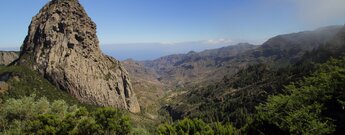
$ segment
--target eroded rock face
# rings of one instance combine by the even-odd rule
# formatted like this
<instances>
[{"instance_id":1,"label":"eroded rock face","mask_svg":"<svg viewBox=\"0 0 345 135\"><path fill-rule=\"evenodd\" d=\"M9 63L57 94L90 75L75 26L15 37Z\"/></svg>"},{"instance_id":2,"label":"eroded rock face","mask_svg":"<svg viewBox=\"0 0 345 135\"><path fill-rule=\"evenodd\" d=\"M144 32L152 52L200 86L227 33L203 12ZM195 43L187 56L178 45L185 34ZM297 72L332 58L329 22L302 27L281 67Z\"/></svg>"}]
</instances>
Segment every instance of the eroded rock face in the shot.
<instances>
[{"instance_id":1,"label":"eroded rock face","mask_svg":"<svg viewBox=\"0 0 345 135\"><path fill-rule=\"evenodd\" d=\"M11 63L15 60L18 59L18 54L17 52L5 51L0 51L0 65L7 65Z\"/></svg>"},{"instance_id":2,"label":"eroded rock face","mask_svg":"<svg viewBox=\"0 0 345 135\"><path fill-rule=\"evenodd\" d=\"M132 89L132 86L127 72L118 60L104 55L99 48L99 42L96 33L96 25L88 16L83 8L77 0L52 0L34 17L29 28L28 35L23 44L20 56L17 64L27 66L37 71L51 82L60 88L65 90L83 102L104 106L109 106L128 109L130 111L136 113L141 111L135 94Z\"/></svg>"}]
</instances>

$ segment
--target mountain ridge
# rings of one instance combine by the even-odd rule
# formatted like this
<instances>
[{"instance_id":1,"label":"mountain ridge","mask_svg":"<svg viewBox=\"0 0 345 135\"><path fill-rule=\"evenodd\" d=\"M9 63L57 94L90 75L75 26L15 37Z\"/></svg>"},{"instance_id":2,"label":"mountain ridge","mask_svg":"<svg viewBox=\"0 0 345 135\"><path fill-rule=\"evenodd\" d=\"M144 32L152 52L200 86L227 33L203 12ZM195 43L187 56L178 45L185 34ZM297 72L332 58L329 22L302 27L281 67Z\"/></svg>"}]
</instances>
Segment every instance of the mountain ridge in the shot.
<instances>
[{"instance_id":1,"label":"mountain ridge","mask_svg":"<svg viewBox=\"0 0 345 135\"><path fill-rule=\"evenodd\" d=\"M206 50L199 52L190 51L189 53L183 54L174 54L161 57L154 60L136 61L146 68L150 69L160 82L166 84L173 89L181 87L188 87L197 84L201 85L206 84L210 84L221 80L225 76L233 75L242 69L250 65L264 62L265 63L271 63L276 60L280 61L280 66L284 66L294 62L306 52L311 51L328 42L343 26L338 25L331 26L328 26L309 31L305 31L287 34L278 35L269 39L261 45L253 45L246 43L242 43L215 49ZM192 84L188 80L195 80ZM130 66L126 67L130 69Z\"/></svg>"},{"instance_id":2,"label":"mountain ridge","mask_svg":"<svg viewBox=\"0 0 345 135\"><path fill-rule=\"evenodd\" d=\"M234 75L230 75L223 78L223 80L205 87L192 87L187 90L173 92L165 100L165 104L163 104L162 110L167 111L173 119L181 119L185 117L194 118L202 118L206 121L215 121L220 120L224 122L231 122L235 126L239 128L246 128L246 124L250 123L250 119L255 117L256 106L266 101L269 96L290 93L284 89L286 89L286 85L298 82L315 71L319 67L314 63L324 63L329 60L334 58L341 59L345 54L345 26L343 26L337 33L324 44L319 46L316 48L303 54L296 63L292 63L286 66L280 66L280 61L275 61L275 63L264 63L254 64L242 69ZM340 126L338 130L342 130Z\"/></svg>"},{"instance_id":3,"label":"mountain ridge","mask_svg":"<svg viewBox=\"0 0 345 135\"><path fill-rule=\"evenodd\" d=\"M212 70L216 69L214 67L220 66L218 61L222 59L235 56L241 53L254 48L257 46L245 43L241 43L243 44L233 45L216 49L207 50L199 52L192 52L185 54L170 55L163 57L150 61L145 61L141 62L147 67L155 70L159 76L159 80L170 85L178 87L184 87L185 85L189 86L193 84L188 84L188 79L192 79L196 82L202 82L204 77L211 73L211 69ZM203 72L205 71L209 71L209 73Z\"/></svg>"}]
</instances>

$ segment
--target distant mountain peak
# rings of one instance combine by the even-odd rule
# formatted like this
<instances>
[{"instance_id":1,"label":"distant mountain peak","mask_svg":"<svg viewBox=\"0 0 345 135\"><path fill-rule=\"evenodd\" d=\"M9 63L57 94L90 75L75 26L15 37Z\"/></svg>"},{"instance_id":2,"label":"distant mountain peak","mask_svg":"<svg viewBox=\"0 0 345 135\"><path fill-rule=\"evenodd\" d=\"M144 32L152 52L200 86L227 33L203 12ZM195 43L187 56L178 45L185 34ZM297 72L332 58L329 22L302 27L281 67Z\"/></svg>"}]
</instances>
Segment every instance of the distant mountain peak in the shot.
<instances>
[{"instance_id":1,"label":"distant mountain peak","mask_svg":"<svg viewBox=\"0 0 345 135\"><path fill-rule=\"evenodd\" d=\"M241 43L236 44L238 45L243 45L241 46L248 45L252 45L252 44L245 42Z\"/></svg>"},{"instance_id":2,"label":"distant mountain peak","mask_svg":"<svg viewBox=\"0 0 345 135\"><path fill-rule=\"evenodd\" d=\"M193 51L189 51L188 54L195 54L197 52Z\"/></svg>"}]
</instances>

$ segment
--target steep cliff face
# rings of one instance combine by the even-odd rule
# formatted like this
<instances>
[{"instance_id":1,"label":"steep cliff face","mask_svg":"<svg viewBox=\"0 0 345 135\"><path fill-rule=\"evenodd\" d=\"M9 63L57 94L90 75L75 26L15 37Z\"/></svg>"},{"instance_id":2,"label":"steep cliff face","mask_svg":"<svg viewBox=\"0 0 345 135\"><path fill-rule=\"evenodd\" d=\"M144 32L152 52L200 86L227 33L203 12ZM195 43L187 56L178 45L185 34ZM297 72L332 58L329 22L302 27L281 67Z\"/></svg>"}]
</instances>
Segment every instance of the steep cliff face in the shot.
<instances>
[{"instance_id":1,"label":"steep cliff face","mask_svg":"<svg viewBox=\"0 0 345 135\"><path fill-rule=\"evenodd\" d=\"M0 51L0 65L7 65L11 63L18 58L18 54L17 52L7 51Z\"/></svg>"},{"instance_id":2,"label":"steep cliff face","mask_svg":"<svg viewBox=\"0 0 345 135\"><path fill-rule=\"evenodd\" d=\"M91 19L77 0L52 0L40 10L40 11L33 19L29 27L29 31L21 49L20 57L16 64L27 66L37 71L52 83L62 89L67 91L78 99L83 102L104 106L109 106L127 109L132 112L140 112L140 108L135 94L132 89L132 86L127 72L118 60L104 55L99 48L99 42L96 33L96 25Z\"/></svg>"}]
</instances>

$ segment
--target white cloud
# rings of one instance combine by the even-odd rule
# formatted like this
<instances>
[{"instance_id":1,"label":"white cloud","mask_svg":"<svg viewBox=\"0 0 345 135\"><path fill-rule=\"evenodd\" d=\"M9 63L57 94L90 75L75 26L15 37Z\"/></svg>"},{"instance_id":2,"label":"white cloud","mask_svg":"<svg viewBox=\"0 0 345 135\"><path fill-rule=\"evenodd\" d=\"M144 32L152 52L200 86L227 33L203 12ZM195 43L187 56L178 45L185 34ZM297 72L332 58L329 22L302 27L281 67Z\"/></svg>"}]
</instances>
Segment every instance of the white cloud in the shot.
<instances>
[{"instance_id":1,"label":"white cloud","mask_svg":"<svg viewBox=\"0 0 345 135\"><path fill-rule=\"evenodd\" d=\"M308 23L325 23L340 20L344 20L345 18L345 0L294 0L292 1L296 4L299 11L299 15L302 19Z\"/></svg>"},{"instance_id":2,"label":"white cloud","mask_svg":"<svg viewBox=\"0 0 345 135\"><path fill-rule=\"evenodd\" d=\"M158 44L167 45L174 45L179 43L176 42L161 42Z\"/></svg>"},{"instance_id":3,"label":"white cloud","mask_svg":"<svg viewBox=\"0 0 345 135\"><path fill-rule=\"evenodd\" d=\"M205 43L210 44L222 44L227 45L225 44L230 44L234 43L234 41L230 39L226 38L220 38L218 39L211 39L206 41Z\"/></svg>"}]
</instances>

